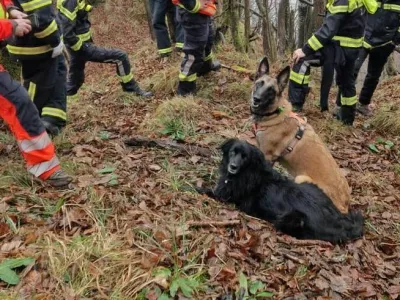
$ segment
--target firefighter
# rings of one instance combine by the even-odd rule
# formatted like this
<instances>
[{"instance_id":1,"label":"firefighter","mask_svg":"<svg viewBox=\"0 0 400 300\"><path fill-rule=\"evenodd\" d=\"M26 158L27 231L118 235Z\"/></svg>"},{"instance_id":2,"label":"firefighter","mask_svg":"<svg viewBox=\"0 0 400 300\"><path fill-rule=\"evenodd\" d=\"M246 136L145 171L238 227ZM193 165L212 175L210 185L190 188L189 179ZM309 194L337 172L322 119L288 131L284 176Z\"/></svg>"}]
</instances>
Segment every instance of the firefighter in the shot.
<instances>
[{"instance_id":1,"label":"firefighter","mask_svg":"<svg viewBox=\"0 0 400 300\"><path fill-rule=\"evenodd\" d=\"M371 116L372 112L369 105L372 97L377 86L384 67L391 53L393 52L395 45L399 43L400 9L400 0L384 0L378 3L379 7L375 14L368 14L364 36L364 40L363 47L360 51L356 64L355 71L355 77L357 77L362 65L369 55L367 74L361 91L359 97L359 102L357 105L357 111L363 115L367 116Z\"/></svg>"},{"instance_id":2,"label":"firefighter","mask_svg":"<svg viewBox=\"0 0 400 300\"><path fill-rule=\"evenodd\" d=\"M177 9L175 5L169 0L151 0L150 2L152 17L152 24L154 31L157 43L158 53L160 56L162 58L170 56L173 50L171 41L170 36L166 22L166 16L172 19L172 24L174 25L175 43L175 49L178 51L182 51L183 45L183 32L182 27L180 23L177 19Z\"/></svg>"},{"instance_id":3,"label":"firefighter","mask_svg":"<svg viewBox=\"0 0 400 300\"><path fill-rule=\"evenodd\" d=\"M77 101L78 95L78 91L84 82L85 77L84 72L86 62L93 62L114 64L121 83L122 89L126 92L134 93L140 96L147 97L151 97L152 93L141 89L136 81L134 80L128 56L126 53L118 49L108 49L96 46L93 42L90 27L89 14L93 7L84 0L58 0L57 7L59 11L58 15L62 24L64 41L68 51L70 61L67 82L67 100Z\"/></svg>"},{"instance_id":4,"label":"firefighter","mask_svg":"<svg viewBox=\"0 0 400 300\"><path fill-rule=\"evenodd\" d=\"M302 48L296 50L293 55L294 63L290 76L289 91L289 100L296 108L301 109L305 101L308 90L310 67L315 63L320 64L320 60L323 55L324 47L328 46L334 48L334 62L337 75L336 80L339 90L338 92L339 96L336 104L340 107L337 116L345 125L352 125L355 117L355 108L357 101L355 85L354 68L359 50L362 46L365 23L364 13L365 9L372 13L376 12L377 6L376 0L328 0L327 9L323 24L312 36Z\"/></svg>"},{"instance_id":5,"label":"firefighter","mask_svg":"<svg viewBox=\"0 0 400 300\"><path fill-rule=\"evenodd\" d=\"M18 143L19 148L26 163L28 171L35 176L45 181L52 186L60 188L67 187L73 179L62 171L60 167L60 164L55 154L55 149L42 123L37 109L30 99L26 90L6 72L0 64L0 116L8 125L11 131ZM14 36L20 37L29 33L32 29L29 20L23 19L26 15L15 9L9 0L0 0L0 40L3 41ZM6 11L13 20L6 20Z\"/></svg>"},{"instance_id":6,"label":"firefighter","mask_svg":"<svg viewBox=\"0 0 400 300\"><path fill-rule=\"evenodd\" d=\"M32 21L37 24L32 24L32 31L28 34L22 37L18 37L10 41L7 47L11 57L21 62L22 69L23 85L28 90L28 94L38 109L47 132L52 135L58 135L61 130L66 124L67 119L66 112L66 77L67 71L64 58L62 54L63 44L58 24L55 19L56 15L50 0L14 0L17 9L32 16Z\"/></svg>"},{"instance_id":7,"label":"firefighter","mask_svg":"<svg viewBox=\"0 0 400 300\"><path fill-rule=\"evenodd\" d=\"M184 54L184 58L181 65L177 95L185 96L196 93L196 82L197 76L202 76L210 72L219 70L221 66L219 62L214 59L212 49L214 38L214 30L212 21L212 17L216 11L215 0L173 0L173 3L179 7L179 17L178 21L180 21L184 32L184 45L183 50Z\"/></svg>"}]
</instances>

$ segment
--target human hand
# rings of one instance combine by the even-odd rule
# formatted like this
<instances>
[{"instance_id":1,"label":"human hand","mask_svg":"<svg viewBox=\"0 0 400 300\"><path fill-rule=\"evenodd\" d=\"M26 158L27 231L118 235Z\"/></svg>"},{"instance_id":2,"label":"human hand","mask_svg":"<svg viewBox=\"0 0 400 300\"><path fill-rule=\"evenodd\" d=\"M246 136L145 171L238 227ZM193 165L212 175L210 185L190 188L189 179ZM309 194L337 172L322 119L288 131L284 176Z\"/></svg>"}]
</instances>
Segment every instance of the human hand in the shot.
<instances>
[{"instance_id":1,"label":"human hand","mask_svg":"<svg viewBox=\"0 0 400 300\"><path fill-rule=\"evenodd\" d=\"M54 58L62 54L64 46L64 45L63 41L60 41L59 45L57 45L54 49L53 47L52 58Z\"/></svg>"},{"instance_id":2,"label":"human hand","mask_svg":"<svg viewBox=\"0 0 400 300\"><path fill-rule=\"evenodd\" d=\"M294 64L298 63L298 62L301 58L305 57L305 54L301 48L300 48L296 50L295 50L293 54L293 58Z\"/></svg>"},{"instance_id":3,"label":"human hand","mask_svg":"<svg viewBox=\"0 0 400 300\"><path fill-rule=\"evenodd\" d=\"M10 9L8 12L10 20L11 19L22 19L27 17L27 13L26 15L25 13L20 11L17 9Z\"/></svg>"},{"instance_id":4,"label":"human hand","mask_svg":"<svg viewBox=\"0 0 400 300\"><path fill-rule=\"evenodd\" d=\"M28 19L14 19L12 20L11 20L14 26L14 35L18 37L21 37L29 33L32 29L31 25L31 21Z\"/></svg>"}]
</instances>

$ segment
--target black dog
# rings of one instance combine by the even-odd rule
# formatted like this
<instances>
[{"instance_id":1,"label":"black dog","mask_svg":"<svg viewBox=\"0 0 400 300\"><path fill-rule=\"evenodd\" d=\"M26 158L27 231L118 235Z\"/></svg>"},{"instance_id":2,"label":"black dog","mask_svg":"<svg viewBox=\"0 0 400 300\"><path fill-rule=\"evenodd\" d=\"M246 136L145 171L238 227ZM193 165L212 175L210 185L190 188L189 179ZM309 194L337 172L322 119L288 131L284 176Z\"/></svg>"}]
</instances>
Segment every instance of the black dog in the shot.
<instances>
[{"instance_id":1,"label":"black dog","mask_svg":"<svg viewBox=\"0 0 400 300\"><path fill-rule=\"evenodd\" d=\"M329 197L316 185L309 183L297 184L293 181L283 176L278 172L265 160L262 151L246 142L235 139L230 139L221 146L223 157L220 167L220 177L215 189L198 189L199 192L221 201L233 203L241 210L249 215L269 221L279 230L298 239L313 239L329 241L335 244L359 238L363 235L363 225L364 219L360 212L352 211L345 215L338 211Z\"/></svg>"}]
</instances>

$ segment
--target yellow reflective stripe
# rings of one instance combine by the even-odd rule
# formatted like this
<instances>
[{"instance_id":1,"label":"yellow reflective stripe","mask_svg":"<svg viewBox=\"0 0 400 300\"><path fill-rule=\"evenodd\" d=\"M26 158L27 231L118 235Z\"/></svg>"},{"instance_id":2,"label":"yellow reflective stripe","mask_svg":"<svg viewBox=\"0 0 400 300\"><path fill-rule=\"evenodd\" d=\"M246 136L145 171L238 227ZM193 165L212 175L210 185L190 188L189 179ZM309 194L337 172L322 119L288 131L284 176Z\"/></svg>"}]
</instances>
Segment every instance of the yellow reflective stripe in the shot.
<instances>
[{"instance_id":1,"label":"yellow reflective stripe","mask_svg":"<svg viewBox=\"0 0 400 300\"><path fill-rule=\"evenodd\" d=\"M51 141L48 135L45 132L40 135L30 140L26 140L18 141L18 144L21 151L27 153L34 151L41 150L45 148L50 144L51 144Z\"/></svg>"},{"instance_id":2,"label":"yellow reflective stripe","mask_svg":"<svg viewBox=\"0 0 400 300\"><path fill-rule=\"evenodd\" d=\"M60 163L57 157L55 156L49 161L45 161L32 166L28 166L28 171L35 176L38 177L42 175L44 173L51 170L59 165Z\"/></svg>"},{"instance_id":3,"label":"yellow reflective stripe","mask_svg":"<svg viewBox=\"0 0 400 300\"><path fill-rule=\"evenodd\" d=\"M85 7L85 11L88 12L90 12L91 11L93 7L91 5L87 4Z\"/></svg>"},{"instance_id":4,"label":"yellow reflective stripe","mask_svg":"<svg viewBox=\"0 0 400 300\"><path fill-rule=\"evenodd\" d=\"M60 109L49 107L44 107L42 110L42 116L50 116L59 118L66 121L67 120L67 116L66 112Z\"/></svg>"},{"instance_id":5,"label":"yellow reflective stripe","mask_svg":"<svg viewBox=\"0 0 400 300\"><path fill-rule=\"evenodd\" d=\"M371 45L367 42L364 40L363 43L363 47L367 49L371 49L372 47L372 45Z\"/></svg>"},{"instance_id":6,"label":"yellow reflective stripe","mask_svg":"<svg viewBox=\"0 0 400 300\"><path fill-rule=\"evenodd\" d=\"M81 10L85 8L85 1L83 0L84 1L80 1L78 0L78 7L77 5L78 9L80 9Z\"/></svg>"},{"instance_id":7,"label":"yellow reflective stripe","mask_svg":"<svg viewBox=\"0 0 400 300\"><path fill-rule=\"evenodd\" d=\"M188 76L182 73L180 73L179 76L179 80L182 81L191 82L196 81L197 77L197 74L195 73L193 74Z\"/></svg>"},{"instance_id":8,"label":"yellow reflective stripe","mask_svg":"<svg viewBox=\"0 0 400 300\"><path fill-rule=\"evenodd\" d=\"M164 54L172 52L172 47L168 47L170 48L158 49L158 53L160 54Z\"/></svg>"},{"instance_id":9,"label":"yellow reflective stripe","mask_svg":"<svg viewBox=\"0 0 400 300\"><path fill-rule=\"evenodd\" d=\"M73 50L76 51L78 51L82 46L82 40L80 39L78 39L77 43L69 47Z\"/></svg>"},{"instance_id":10,"label":"yellow reflective stripe","mask_svg":"<svg viewBox=\"0 0 400 300\"><path fill-rule=\"evenodd\" d=\"M78 34L77 36L80 40L81 39L82 42L88 41L91 37L91 31L89 31L87 32L82 34Z\"/></svg>"},{"instance_id":11,"label":"yellow reflective stripe","mask_svg":"<svg viewBox=\"0 0 400 300\"><path fill-rule=\"evenodd\" d=\"M377 7L374 0L372 3L364 3L363 0L349 0L349 1L348 5L340 5L334 6L333 1L330 3L328 3L326 7L329 12L329 13L333 14L342 13L350 13L359 8L366 6L369 11L371 10L375 11Z\"/></svg>"},{"instance_id":12,"label":"yellow reflective stripe","mask_svg":"<svg viewBox=\"0 0 400 300\"><path fill-rule=\"evenodd\" d=\"M16 55L37 55L46 53L52 51L52 50L51 46L48 45L36 47L21 47L9 45L7 45L7 50L8 48L9 53Z\"/></svg>"},{"instance_id":13,"label":"yellow reflective stripe","mask_svg":"<svg viewBox=\"0 0 400 300\"><path fill-rule=\"evenodd\" d=\"M362 47L364 39L363 38L363 37L357 39L353 38L346 37L340 36L336 36L332 39L340 42L340 46L344 47L353 48L357 48Z\"/></svg>"},{"instance_id":14,"label":"yellow reflective stripe","mask_svg":"<svg viewBox=\"0 0 400 300\"><path fill-rule=\"evenodd\" d=\"M351 97L347 97L341 96L341 104L344 105L351 106L356 104L357 102L357 97L355 96Z\"/></svg>"},{"instance_id":15,"label":"yellow reflective stripe","mask_svg":"<svg viewBox=\"0 0 400 300\"><path fill-rule=\"evenodd\" d=\"M191 10L188 11L192 13L197 13L200 9L201 5L199 0L196 0L196 3L193 9Z\"/></svg>"},{"instance_id":16,"label":"yellow reflective stripe","mask_svg":"<svg viewBox=\"0 0 400 300\"><path fill-rule=\"evenodd\" d=\"M52 4L52 1L50 0L34 0L26 3L22 3L20 4L24 11L25 12L29 12L45 6L48 6Z\"/></svg>"},{"instance_id":17,"label":"yellow reflective stripe","mask_svg":"<svg viewBox=\"0 0 400 300\"><path fill-rule=\"evenodd\" d=\"M130 74L123 76L119 76L120 80L124 83L126 83L130 82L133 78L133 74L132 73L128 73Z\"/></svg>"},{"instance_id":18,"label":"yellow reflective stripe","mask_svg":"<svg viewBox=\"0 0 400 300\"><path fill-rule=\"evenodd\" d=\"M28 94L30 98L32 102L33 101L34 101L35 96L36 92L36 84L32 82L29 83Z\"/></svg>"},{"instance_id":19,"label":"yellow reflective stripe","mask_svg":"<svg viewBox=\"0 0 400 300\"><path fill-rule=\"evenodd\" d=\"M211 52L209 55L204 58L204 61L212 60L214 56L215 55Z\"/></svg>"},{"instance_id":20,"label":"yellow reflective stripe","mask_svg":"<svg viewBox=\"0 0 400 300\"><path fill-rule=\"evenodd\" d=\"M71 95L67 96L67 101L71 102L75 102L79 100L79 95L77 94L73 95Z\"/></svg>"},{"instance_id":21,"label":"yellow reflective stripe","mask_svg":"<svg viewBox=\"0 0 400 300\"><path fill-rule=\"evenodd\" d=\"M347 5L333 6L333 4L331 5L329 5L328 10L331 14L343 13L347 13L349 10L349 6Z\"/></svg>"},{"instance_id":22,"label":"yellow reflective stripe","mask_svg":"<svg viewBox=\"0 0 400 300\"><path fill-rule=\"evenodd\" d=\"M318 51L319 49L323 48L323 46L315 35L313 35L308 41L308 43L310 46L314 51Z\"/></svg>"},{"instance_id":23,"label":"yellow reflective stripe","mask_svg":"<svg viewBox=\"0 0 400 300\"><path fill-rule=\"evenodd\" d=\"M58 27L56 22L54 19L47 28L40 32L34 33L35 37L40 38L44 38L50 35L56 31L57 31Z\"/></svg>"},{"instance_id":24,"label":"yellow reflective stripe","mask_svg":"<svg viewBox=\"0 0 400 300\"><path fill-rule=\"evenodd\" d=\"M396 12L400 12L400 5L394 4L384 4L383 7L384 10L388 10Z\"/></svg>"},{"instance_id":25,"label":"yellow reflective stripe","mask_svg":"<svg viewBox=\"0 0 400 300\"><path fill-rule=\"evenodd\" d=\"M183 48L184 44L184 43L177 42L175 45L177 48Z\"/></svg>"},{"instance_id":26,"label":"yellow reflective stripe","mask_svg":"<svg viewBox=\"0 0 400 300\"><path fill-rule=\"evenodd\" d=\"M67 9L61 5L60 4L59 8L58 8L61 13L70 20L73 21L76 19L77 15L76 12L77 14L77 9L76 9L72 12L71 12Z\"/></svg>"},{"instance_id":27,"label":"yellow reflective stripe","mask_svg":"<svg viewBox=\"0 0 400 300\"><path fill-rule=\"evenodd\" d=\"M308 84L310 81L310 75L305 75L296 73L292 69L290 73L290 77L289 79L297 83L302 85L303 84Z\"/></svg>"}]
</instances>

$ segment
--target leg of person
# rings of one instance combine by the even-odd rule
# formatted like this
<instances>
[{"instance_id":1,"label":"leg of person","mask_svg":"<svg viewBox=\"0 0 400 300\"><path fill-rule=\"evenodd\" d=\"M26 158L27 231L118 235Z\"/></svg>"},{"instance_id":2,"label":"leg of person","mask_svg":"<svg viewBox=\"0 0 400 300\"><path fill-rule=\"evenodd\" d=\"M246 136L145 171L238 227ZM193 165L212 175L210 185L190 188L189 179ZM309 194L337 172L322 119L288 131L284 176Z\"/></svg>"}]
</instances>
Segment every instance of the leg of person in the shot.
<instances>
[{"instance_id":1,"label":"leg of person","mask_svg":"<svg viewBox=\"0 0 400 300\"><path fill-rule=\"evenodd\" d=\"M66 86L67 68L66 70L65 60L63 55L58 55L60 56L53 58L56 67L54 76L55 78L55 83L53 88L51 97L45 105L42 110L42 120L45 126L48 133L55 136L61 132L62 128L66 126L67 117L66 110L67 112Z\"/></svg>"},{"instance_id":2,"label":"leg of person","mask_svg":"<svg viewBox=\"0 0 400 300\"><path fill-rule=\"evenodd\" d=\"M323 48L322 52L323 56L322 73L320 93L320 108L322 112L329 110L329 95L333 81L334 75L335 51L334 45L328 45Z\"/></svg>"},{"instance_id":3,"label":"leg of person","mask_svg":"<svg viewBox=\"0 0 400 300\"><path fill-rule=\"evenodd\" d=\"M61 116L65 120L65 111L58 111L55 109L49 109L48 107L55 95L54 95L57 90L55 89L57 81L57 70L58 66L57 59L50 58L42 61L22 61L22 73L24 81L24 87L28 90L28 94L33 101L37 108L47 132L52 135L57 135L61 127L58 120ZM65 85L65 77L63 82Z\"/></svg>"},{"instance_id":4,"label":"leg of person","mask_svg":"<svg viewBox=\"0 0 400 300\"><path fill-rule=\"evenodd\" d=\"M203 64L204 53L208 38L209 32L209 17L201 14L193 14L179 8L181 21L184 32L184 38L185 36L183 51L185 55L181 65L179 76L179 82L177 92L178 95L183 96L192 95L196 93L196 85L197 75Z\"/></svg>"},{"instance_id":5,"label":"leg of person","mask_svg":"<svg viewBox=\"0 0 400 300\"><path fill-rule=\"evenodd\" d=\"M66 87L67 95L67 102L75 102L79 100L78 93L79 90L83 84L85 79L85 66L86 62L85 58L81 54L70 49L68 49L69 63L69 67L68 71Z\"/></svg>"},{"instance_id":6,"label":"leg of person","mask_svg":"<svg viewBox=\"0 0 400 300\"><path fill-rule=\"evenodd\" d=\"M364 62L368 56L369 54L369 50L363 47L363 48L360 49L355 65L355 69L354 71L356 81L358 77L358 75L362 66Z\"/></svg>"},{"instance_id":7,"label":"leg of person","mask_svg":"<svg viewBox=\"0 0 400 300\"><path fill-rule=\"evenodd\" d=\"M40 119L38 110L30 99L26 90L6 72L2 71L0 74L0 116L9 126L18 143L21 152L26 162L28 171L35 176L47 182L54 187L67 187L73 179L61 170L59 161L55 153L55 149Z\"/></svg>"},{"instance_id":8,"label":"leg of person","mask_svg":"<svg viewBox=\"0 0 400 300\"><path fill-rule=\"evenodd\" d=\"M359 97L359 104L357 108L358 112L364 115L368 116L372 115L372 111L369 107L372 97L379 82L382 72L387 61L394 49L394 45L390 44L374 49L370 51L367 74L361 91Z\"/></svg>"},{"instance_id":9,"label":"leg of person","mask_svg":"<svg viewBox=\"0 0 400 300\"><path fill-rule=\"evenodd\" d=\"M85 43L82 47L81 51L85 57L86 61L102 63L116 64L116 71L121 82L121 86L125 92L135 93L140 96L147 97L151 97L152 93L141 89L138 84L134 79L131 70L131 65L129 61L128 55L123 51L118 49L108 49L96 46L92 43Z\"/></svg>"},{"instance_id":10,"label":"leg of person","mask_svg":"<svg viewBox=\"0 0 400 300\"><path fill-rule=\"evenodd\" d=\"M214 59L214 55L212 49L213 49L215 34L214 25L212 19L213 18L209 18L209 33L207 43L205 49L205 54L204 61L203 65L201 69L198 73L198 76L202 76L210 72L211 71L218 71L221 67L221 65L219 61Z\"/></svg>"},{"instance_id":11,"label":"leg of person","mask_svg":"<svg viewBox=\"0 0 400 300\"><path fill-rule=\"evenodd\" d=\"M184 41L184 34L183 30L179 16L178 8L174 5L173 6L171 9L172 10L174 15L175 35L175 47L176 51L181 52L183 51Z\"/></svg>"},{"instance_id":12,"label":"leg of person","mask_svg":"<svg viewBox=\"0 0 400 300\"><path fill-rule=\"evenodd\" d=\"M354 121L355 117L357 98L356 94L355 81L354 69L359 50L358 48L343 48L343 52L345 56L346 62L343 66L338 67L338 76L340 76L340 104L341 104L338 115L337 117L346 125L352 125Z\"/></svg>"},{"instance_id":13,"label":"leg of person","mask_svg":"<svg viewBox=\"0 0 400 300\"><path fill-rule=\"evenodd\" d=\"M314 54L301 59L300 59L298 63L294 65L292 69L290 74L289 87L289 100L293 106L293 111L301 111L305 102L306 97L309 92L310 72L310 64L317 65L320 61L319 54Z\"/></svg>"},{"instance_id":14,"label":"leg of person","mask_svg":"<svg viewBox=\"0 0 400 300\"><path fill-rule=\"evenodd\" d=\"M166 24L166 16L170 0L154 0L152 7L152 23L157 43L158 52L161 57L169 56L172 51L171 43L167 25Z\"/></svg>"}]
</instances>

